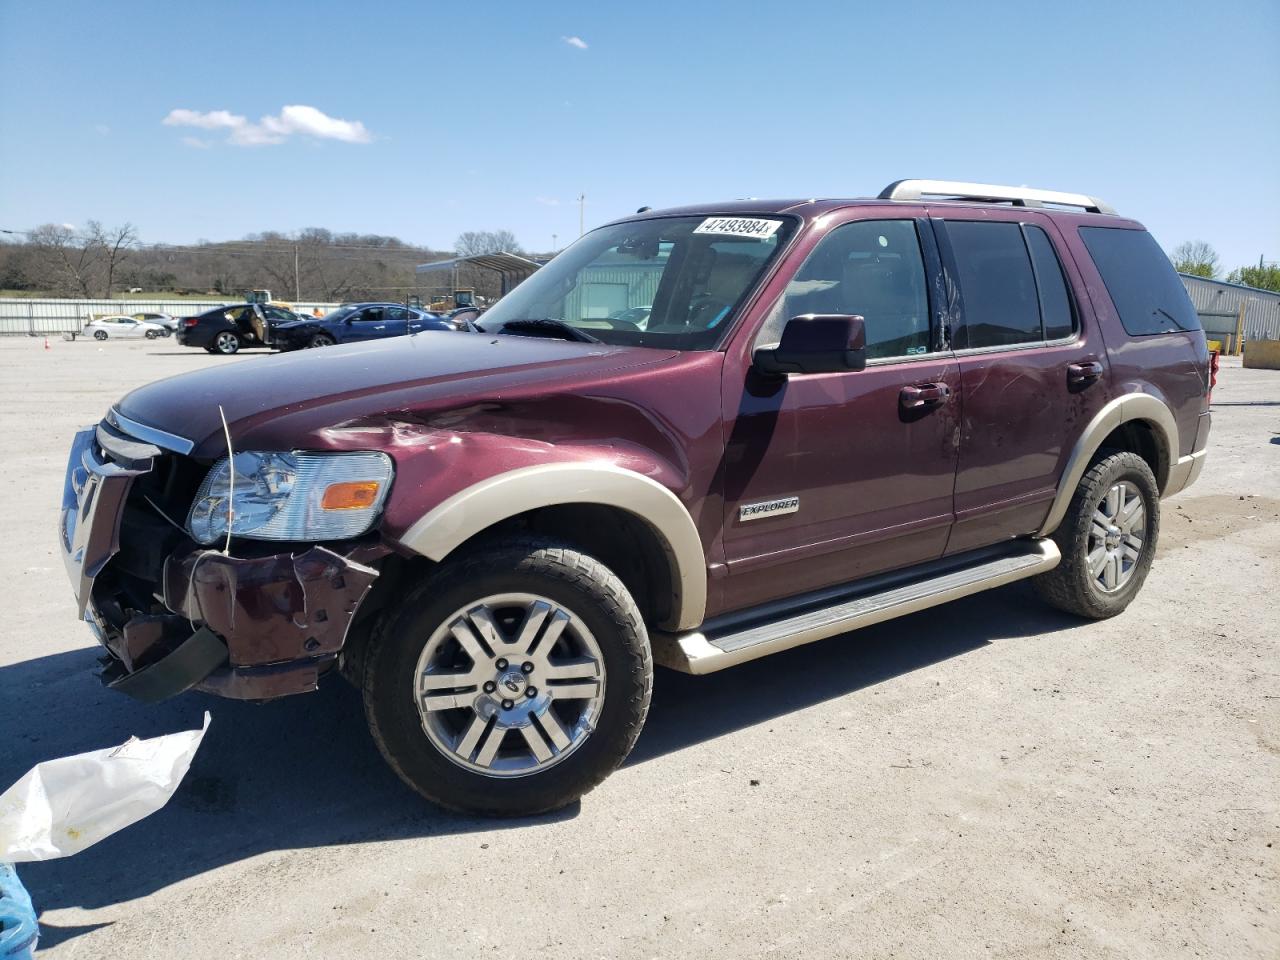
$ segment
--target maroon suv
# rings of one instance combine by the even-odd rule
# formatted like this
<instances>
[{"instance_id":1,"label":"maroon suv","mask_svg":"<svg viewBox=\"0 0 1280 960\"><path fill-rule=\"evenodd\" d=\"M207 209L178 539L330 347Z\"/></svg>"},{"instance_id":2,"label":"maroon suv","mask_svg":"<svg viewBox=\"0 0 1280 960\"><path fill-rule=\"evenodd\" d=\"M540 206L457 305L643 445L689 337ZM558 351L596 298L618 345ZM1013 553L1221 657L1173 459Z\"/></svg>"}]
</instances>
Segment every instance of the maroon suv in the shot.
<instances>
[{"instance_id":1,"label":"maroon suv","mask_svg":"<svg viewBox=\"0 0 1280 960\"><path fill-rule=\"evenodd\" d=\"M1151 235L1089 196L941 181L899 181L874 200L749 201L642 213L592 231L496 304L473 335L434 333L221 366L136 389L75 440L64 497L62 535L78 605L109 654L105 683L152 702L194 688L233 698L268 699L312 690L335 667L361 688L373 736L395 771L428 799L461 810L520 815L554 808L583 795L623 761L646 719L654 662L699 675L1029 576L1050 604L1089 618L1119 614L1138 592L1154 558L1161 498L1183 490L1201 470L1210 422L1207 342L1183 287Z\"/></svg>"}]
</instances>

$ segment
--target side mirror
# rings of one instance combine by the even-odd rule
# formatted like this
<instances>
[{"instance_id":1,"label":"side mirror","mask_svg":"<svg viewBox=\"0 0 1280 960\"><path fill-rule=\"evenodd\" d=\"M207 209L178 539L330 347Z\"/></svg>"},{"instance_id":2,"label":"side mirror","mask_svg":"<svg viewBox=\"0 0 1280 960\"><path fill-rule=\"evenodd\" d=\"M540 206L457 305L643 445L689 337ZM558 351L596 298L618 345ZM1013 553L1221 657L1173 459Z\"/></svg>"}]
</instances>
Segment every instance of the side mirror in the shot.
<instances>
[{"instance_id":1,"label":"side mirror","mask_svg":"<svg viewBox=\"0 0 1280 960\"><path fill-rule=\"evenodd\" d=\"M864 370L866 362L864 317L855 315L822 315L808 314L792 318L785 326L780 342L777 347L757 349L753 356L753 365L761 373L772 376L784 376L790 373L821 373Z\"/></svg>"}]
</instances>

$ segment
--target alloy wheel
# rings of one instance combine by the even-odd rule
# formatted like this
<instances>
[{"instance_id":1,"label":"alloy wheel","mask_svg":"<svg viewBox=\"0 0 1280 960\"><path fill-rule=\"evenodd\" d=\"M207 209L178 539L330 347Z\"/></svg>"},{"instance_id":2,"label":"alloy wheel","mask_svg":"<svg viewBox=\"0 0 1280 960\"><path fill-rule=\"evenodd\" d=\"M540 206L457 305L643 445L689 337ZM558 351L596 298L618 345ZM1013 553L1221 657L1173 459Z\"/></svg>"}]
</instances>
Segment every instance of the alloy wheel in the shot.
<instances>
[{"instance_id":1,"label":"alloy wheel","mask_svg":"<svg viewBox=\"0 0 1280 960\"><path fill-rule=\"evenodd\" d=\"M1128 481L1120 481L1110 487L1095 509L1090 525L1085 549L1088 569L1095 587L1105 593L1112 593L1121 589L1131 579L1141 557L1146 535L1146 503L1137 486Z\"/></svg>"},{"instance_id":2,"label":"alloy wheel","mask_svg":"<svg viewBox=\"0 0 1280 960\"><path fill-rule=\"evenodd\" d=\"M564 760L587 740L599 719L605 692L604 660L599 645L581 618L554 600L533 594L513 593L487 596L456 611L428 638L415 669L413 694L428 740L449 759L465 769L491 777L519 777L540 772Z\"/></svg>"}]
</instances>

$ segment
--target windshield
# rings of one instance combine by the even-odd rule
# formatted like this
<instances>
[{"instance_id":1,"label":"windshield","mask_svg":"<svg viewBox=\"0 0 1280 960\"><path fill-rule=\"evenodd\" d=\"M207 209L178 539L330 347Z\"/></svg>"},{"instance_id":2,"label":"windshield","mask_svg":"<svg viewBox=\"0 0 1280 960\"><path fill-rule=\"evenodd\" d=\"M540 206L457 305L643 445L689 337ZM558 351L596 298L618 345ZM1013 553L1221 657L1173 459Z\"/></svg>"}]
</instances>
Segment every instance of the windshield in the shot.
<instances>
[{"instance_id":1,"label":"windshield","mask_svg":"<svg viewBox=\"0 0 1280 960\"><path fill-rule=\"evenodd\" d=\"M734 313L743 302L794 228L794 220L782 217L704 217L699 216L632 221L593 230L523 282L478 320L486 333L500 333L511 324L510 334L566 337L565 324L604 343L690 350L714 348Z\"/></svg>"}]
</instances>

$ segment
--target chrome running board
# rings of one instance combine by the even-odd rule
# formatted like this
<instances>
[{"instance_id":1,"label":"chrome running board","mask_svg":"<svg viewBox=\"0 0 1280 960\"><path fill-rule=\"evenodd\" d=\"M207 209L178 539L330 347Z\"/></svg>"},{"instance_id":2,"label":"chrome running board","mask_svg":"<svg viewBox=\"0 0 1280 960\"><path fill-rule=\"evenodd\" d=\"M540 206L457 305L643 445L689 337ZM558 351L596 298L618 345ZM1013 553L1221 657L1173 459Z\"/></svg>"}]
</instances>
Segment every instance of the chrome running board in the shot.
<instances>
[{"instance_id":1,"label":"chrome running board","mask_svg":"<svg viewBox=\"0 0 1280 960\"><path fill-rule=\"evenodd\" d=\"M905 615L1047 571L1057 566L1061 558L1056 544L1051 539L1014 541L1007 545L941 561L807 596L784 605L773 604L713 619L697 630L678 634L652 633L653 654L657 664L691 674L706 674L781 651Z\"/></svg>"}]
</instances>

